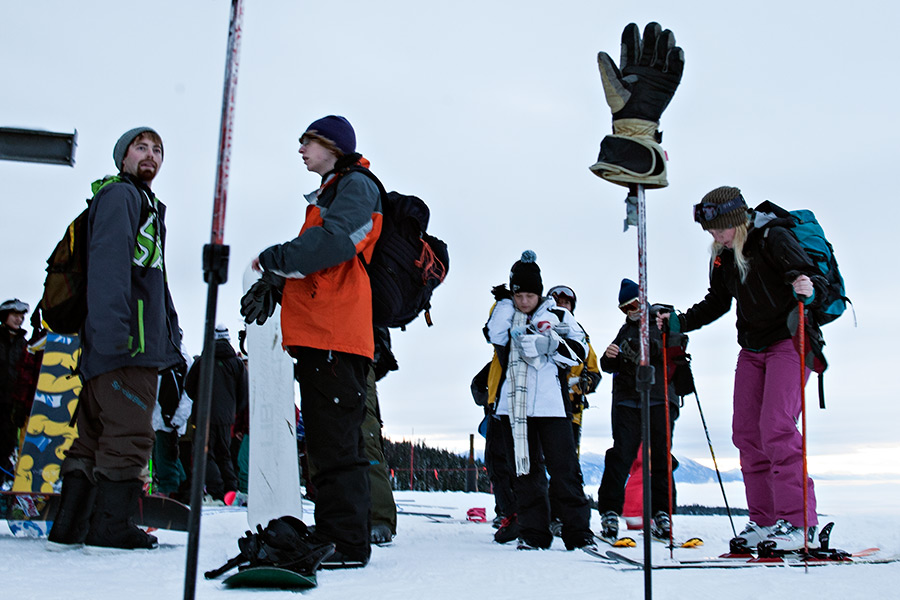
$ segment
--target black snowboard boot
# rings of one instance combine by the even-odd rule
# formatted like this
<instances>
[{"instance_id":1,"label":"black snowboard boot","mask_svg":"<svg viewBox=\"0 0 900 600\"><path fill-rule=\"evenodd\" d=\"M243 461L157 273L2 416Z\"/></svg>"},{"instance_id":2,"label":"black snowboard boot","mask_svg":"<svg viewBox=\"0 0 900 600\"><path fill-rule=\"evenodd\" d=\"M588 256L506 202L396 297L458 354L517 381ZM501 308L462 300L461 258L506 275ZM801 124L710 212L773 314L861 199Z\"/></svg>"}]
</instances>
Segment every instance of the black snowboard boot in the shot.
<instances>
[{"instance_id":1,"label":"black snowboard boot","mask_svg":"<svg viewBox=\"0 0 900 600\"><path fill-rule=\"evenodd\" d=\"M79 547L83 544L88 533L92 511L96 496L96 486L83 471L78 470L65 474L63 480L60 503L48 536L48 542L47 549L52 550L64 550Z\"/></svg>"},{"instance_id":2,"label":"black snowboard boot","mask_svg":"<svg viewBox=\"0 0 900 600\"><path fill-rule=\"evenodd\" d=\"M139 499L142 493L142 484L141 480L111 481L99 475L97 483L98 492L88 534L85 542L86 546L125 549L153 549L158 547L157 538L145 532L134 524L133 515L137 513Z\"/></svg>"}]
</instances>

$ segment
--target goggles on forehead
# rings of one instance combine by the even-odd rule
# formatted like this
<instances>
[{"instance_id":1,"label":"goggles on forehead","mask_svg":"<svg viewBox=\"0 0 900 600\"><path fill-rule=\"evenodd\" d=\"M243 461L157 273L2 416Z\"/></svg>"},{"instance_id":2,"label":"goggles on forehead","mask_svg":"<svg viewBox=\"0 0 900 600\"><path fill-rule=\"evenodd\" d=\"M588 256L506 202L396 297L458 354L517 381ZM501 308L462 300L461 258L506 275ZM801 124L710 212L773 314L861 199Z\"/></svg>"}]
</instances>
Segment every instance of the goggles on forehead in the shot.
<instances>
[{"instance_id":1,"label":"goggles on forehead","mask_svg":"<svg viewBox=\"0 0 900 600\"><path fill-rule=\"evenodd\" d=\"M640 301L637 297L634 299L619 305L620 310L626 314L637 311L641 308Z\"/></svg>"},{"instance_id":2,"label":"goggles on forehead","mask_svg":"<svg viewBox=\"0 0 900 600\"><path fill-rule=\"evenodd\" d=\"M573 290L567 286L555 286L549 290L548 295L555 298L559 296L565 297L573 301L576 297Z\"/></svg>"},{"instance_id":3,"label":"goggles on forehead","mask_svg":"<svg viewBox=\"0 0 900 600\"><path fill-rule=\"evenodd\" d=\"M694 206L694 218L695 222L700 223L709 222L720 216L741 208L747 209L746 203L741 194L724 203L719 204L713 203L699 203Z\"/></svg>"},{"instance_id":4,"label":"goggles on forehead","mask_svg":"<svg viewBox=\"0 0 900 600\"><path fill-rule=\"evenodd\" d=\"M0 304L0 311L5 311L20 312L24 313L29 311L29 305L16 298L8 300Z\"/></svg>"}]
</instances>

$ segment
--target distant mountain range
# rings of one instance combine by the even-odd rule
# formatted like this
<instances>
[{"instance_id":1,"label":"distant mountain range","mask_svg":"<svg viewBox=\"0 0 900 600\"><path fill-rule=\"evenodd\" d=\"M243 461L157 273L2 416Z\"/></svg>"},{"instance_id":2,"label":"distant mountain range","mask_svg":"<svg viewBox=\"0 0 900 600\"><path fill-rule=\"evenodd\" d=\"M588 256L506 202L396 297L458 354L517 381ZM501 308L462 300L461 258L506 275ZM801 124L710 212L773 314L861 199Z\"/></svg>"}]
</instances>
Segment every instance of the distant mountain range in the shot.
<instances>
[{"instance_id":1,"label":"distant mountain range","mask_svg":"<svg viewBox=\"0 0 900 600\"><path fill-rule=\"evenodd\" d=\"M676 457L680 464L673 474L676 483L696 484L718 482L715 470L704 466L688 458ZM599 485L603 476L605 458L604 454L586 453L581 455L581 464L585 485ZM722 482L743 481L739 468L729 471L721 471Z\"/></svg>"},{"instance_id":2,"label":"distant mountain range","mask_svg":"<svg viewBox=\"0 0 900 600\"><path fill-rule=\"evenodd\" d=\"M704 466L697 462L688 458L676 457L680 464L673 474L676 483L694 484L711 483L718 483L715 470ZM605 455L594 453L583 453L580 459L585 485L594 486L599 486L604 471ZM742 481L742 476L739 468L728 471L720 471L723 483ZM483 461L483 452L476 452L477 458Z\"/></svg>"}]
</instances>

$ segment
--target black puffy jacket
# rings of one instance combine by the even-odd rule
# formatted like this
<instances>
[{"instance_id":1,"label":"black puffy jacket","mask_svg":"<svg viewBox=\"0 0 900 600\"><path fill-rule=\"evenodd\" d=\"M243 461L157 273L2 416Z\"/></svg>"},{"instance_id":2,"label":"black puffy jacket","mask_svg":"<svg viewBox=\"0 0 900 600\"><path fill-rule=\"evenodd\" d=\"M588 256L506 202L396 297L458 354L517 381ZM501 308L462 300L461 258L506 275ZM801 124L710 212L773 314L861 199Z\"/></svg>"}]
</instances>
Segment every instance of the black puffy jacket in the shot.
<instances>
[{"instance_id":1,"label":"black puffy jacket","mask_svg":"<svg viewBox=\"0 0 900 600\"><path fill-rule=\"evenodd\" d=\"M801 274L809 275L816 291L813 303L821 296L826 283L815 266L789 230L779 224L779 220L765 221L754 219L755 224L766 223L765 227L751 225L742 253L750 263L746 281L741 282L733 250L725 249L712 259L710 271L710 287L704 299L691 307L680 316L682 331L687 332L697 329L716 320L730 310L733 298L737 302L737 340L742 348L760 351L779 341L792 337L787 322L788 314L799 305L791 284Z\"/></svg>"}]
</instances>

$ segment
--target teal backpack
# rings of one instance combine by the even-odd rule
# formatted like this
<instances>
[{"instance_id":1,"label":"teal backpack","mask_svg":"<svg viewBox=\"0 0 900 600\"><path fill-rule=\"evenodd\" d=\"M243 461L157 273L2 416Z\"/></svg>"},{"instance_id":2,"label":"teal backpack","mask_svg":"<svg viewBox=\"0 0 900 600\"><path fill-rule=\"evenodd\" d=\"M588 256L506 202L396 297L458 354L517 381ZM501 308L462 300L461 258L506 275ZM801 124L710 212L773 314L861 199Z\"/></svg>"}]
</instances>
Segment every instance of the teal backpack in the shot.
<instances>
[{"instance_id":1,"label":"teal backpack","mask_svg":"<svg viewBox=\"0 0 900 600\"><path fill-rule=\"evenodd\" d=\"M788 227L810 259L817 267L827 283L824 293L810 310L814 323L820 326L832 322L844 313L848 304L852 304L846 295L844 282L837 263L832 245L827 239L824 231L812 211L804 209L788 211L766 200L756 208L756 212L771 213L777 217L790 219L793 223ZM821 348L825 345L820 331L809 332L810 352L812 360L806 363L819 374L818 391L820 408L825 408L823 374L828 365Z\"/></svg>"},{"instance_id":2,"label":"teal backpack","mask_svg":"<svg viewBox=\"0 0 900 600\"><path fill-rule=\"evenodd\" d=\"M822 325L832 322L844 313L848 304L852 304L846 295L844 282L831 244L826 237L824 231L812 211L804 209L788 211L766 200L756 208L756 212L772 213L781 218L790 218L794 223L789 228L811 260L817 267L828 284L824 295L811 310L816 324Z\"/></svg>"}]
</instances>

